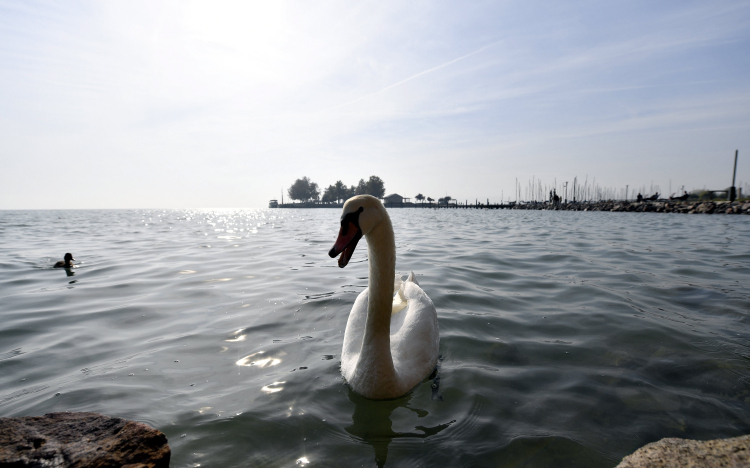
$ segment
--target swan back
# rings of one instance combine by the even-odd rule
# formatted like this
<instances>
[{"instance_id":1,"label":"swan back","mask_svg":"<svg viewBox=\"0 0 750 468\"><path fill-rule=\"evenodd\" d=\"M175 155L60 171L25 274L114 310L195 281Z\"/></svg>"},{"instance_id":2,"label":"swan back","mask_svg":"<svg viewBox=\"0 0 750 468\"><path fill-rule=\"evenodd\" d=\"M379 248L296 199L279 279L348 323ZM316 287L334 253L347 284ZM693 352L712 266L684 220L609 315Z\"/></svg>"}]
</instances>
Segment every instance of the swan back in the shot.
<instances>
[{"instance_id":1,"label":"swan back","mask_svg":"<svg viewBox=\"0 0 750 468\"><path fill-rule=\"evenodd\" d=\"M342 374L355 391L366 397L377 398L395 398L410 391L431 374L437 363L439 347L439 332L436 309L430 299L413 279L413 272L394 293L394 303L402 296L405 307L392 314L390 324L390 352L396 379L368 379L364 377L373 374L379 365L373 357L362 355L362 346L367 320L367 309L369 288L363 291L357 298L348 319L342 352ZM384 396L383 391L384 387L389 389L389 394Z\"/></svg>"},{"instance_id":2,"label":"swan back","mask_svg":"<svg viewBox=\"0 0 750 468\"><path fill-rule=\"evenodd\" d=\"M402 311L394 314L391 323L391 349L394 366L408 391L417 385L432 372L437 363L439 343L439 331L436 310L431 300L415 282L407 280L404 284L403 291L407 305Z\"/></svg>"}]
</instances>

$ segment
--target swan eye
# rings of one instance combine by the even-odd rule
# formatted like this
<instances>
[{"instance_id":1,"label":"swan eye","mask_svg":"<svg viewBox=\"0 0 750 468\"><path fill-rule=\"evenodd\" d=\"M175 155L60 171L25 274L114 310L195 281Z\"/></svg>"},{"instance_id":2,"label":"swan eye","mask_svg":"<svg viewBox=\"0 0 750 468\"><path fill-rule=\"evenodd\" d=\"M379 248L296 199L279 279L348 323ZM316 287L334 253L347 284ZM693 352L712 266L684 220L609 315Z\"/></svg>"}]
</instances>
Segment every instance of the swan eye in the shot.
<instances>
[{"instance_id":1,"label":"swan eye","mask_svg":"<svg viewBox=\"0 0 750 468\"><path fill-rule=\"evenodd\" d=\"M342 216L341 221L341 225L343 229L342 233L346 234L348 227L349 223L354 224L359 229L359 215L363 212L364 208L359 206L358 210L354 211Z\"/></svg>"}]
</instances>

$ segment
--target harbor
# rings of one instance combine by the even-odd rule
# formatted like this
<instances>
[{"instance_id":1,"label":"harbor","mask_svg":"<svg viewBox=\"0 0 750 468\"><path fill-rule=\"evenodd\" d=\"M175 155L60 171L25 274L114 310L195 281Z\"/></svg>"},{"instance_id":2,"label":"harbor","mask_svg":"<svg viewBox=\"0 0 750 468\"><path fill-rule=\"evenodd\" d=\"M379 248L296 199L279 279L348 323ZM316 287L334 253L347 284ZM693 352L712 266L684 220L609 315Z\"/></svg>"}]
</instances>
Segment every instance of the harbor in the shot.
<instances>
[{"instance_id":1,"label":"harbor","mask_svg":"<svg viewBox=\"0 0 750 468\"><path fill-rule=\"evenodd\" d=\"M498 203L482 202L477 198L473 203L466 198L463 202L447 195L436 200L418 193L414 198L416 202L397 193L385 195L385 183L380 177L372 175L368 180L360 179L358 185L348 187L340 180L325 189L321 199L318 185L307 177L298 178L287 192L293 203L284 203L284 193L282 189L281 204L276 198L269 201L268 208L328 208L341 209L347 199L360 194L368 194L380 199L386 208L401 208L517 210L638 212L678 213L691 214L750 214L750 198L743 194L742 182L736 187L738 150L735 150L731 186L724 189L710 189L694 190L689 193L682 188L682 195L677 196L673 193L667 198L660 197L659 186L641 187L634 200L630 198L629 185L619 189L598 186L594 180L590 186L587 178L581 185L575 176L569 193L567 181L560 185L562 196L558 194L558 181L551 186L543 185L540 179L532 178L525 189L525 200L517 178L514 189L516 200ZM641 192L652 194L644 197ZM669 192L672 192L670 179Z\"/></svg>"}]
</instances>

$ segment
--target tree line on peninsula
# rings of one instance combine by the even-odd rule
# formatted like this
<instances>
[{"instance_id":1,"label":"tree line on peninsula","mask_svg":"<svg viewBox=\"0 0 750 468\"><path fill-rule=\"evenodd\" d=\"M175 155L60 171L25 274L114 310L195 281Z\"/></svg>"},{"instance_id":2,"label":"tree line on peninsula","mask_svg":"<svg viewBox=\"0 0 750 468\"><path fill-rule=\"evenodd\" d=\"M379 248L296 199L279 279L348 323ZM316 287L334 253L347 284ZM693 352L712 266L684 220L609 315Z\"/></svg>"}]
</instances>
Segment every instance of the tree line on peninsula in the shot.
<instances>
[{"instance_id":1,"label":"tree line on peninsula","mask_svg":"<svg viewBox=\"0 0 750 468\"><path fill-rule=\"evenodd\" d=\"M291 199L303 202L318 201L325 203L339 203L344 201L353 196L361 194L369 194L379 198L383 198L385 194L385 187L384 182L380 177L372 175L368 180L361 179L357 185L348 186L339 180L334 184L329 186L323 190L322 199L320 189L317 183L313 182L306 176L296 180L288 190L287 193Z\"/></svg>"},{"instance_id":2,"label":"tree line on peninsula","mask_svg":"<svg viewBox=\"0 0 750 468\"><path fill-rule=\"evenodd\" d=\"M341 203L356 195L364 194L368 194L380 199L384 198L385 194L385 186L384 182L380 177L373 175L367 180L361 179L356 186L352 185L348 186L340 180L324 189L321 198L321 192L318 184L312 181L306 176L296 180L287 191L288 196L293 200L304 202L337 203ZM435 201L433 198L424 196L420 193L413 197L419 202L426 201L430 203ZM449 196L438 199L438 203L443 203L447 204L453 199Z\"/></svg>"}]
</instances>

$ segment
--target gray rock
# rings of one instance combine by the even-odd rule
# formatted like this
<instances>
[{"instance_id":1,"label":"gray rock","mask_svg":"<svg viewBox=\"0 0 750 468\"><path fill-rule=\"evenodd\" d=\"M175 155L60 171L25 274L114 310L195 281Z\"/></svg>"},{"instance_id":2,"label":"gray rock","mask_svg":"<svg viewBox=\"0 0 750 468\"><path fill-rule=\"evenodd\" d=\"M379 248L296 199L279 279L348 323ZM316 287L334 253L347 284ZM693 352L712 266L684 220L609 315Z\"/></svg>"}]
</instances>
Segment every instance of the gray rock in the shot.
<instances>
[{"instance_id":1,"label":"gray rock","mask_svg":"<svg viewBox=\"0 0 750 468\"><path fill-rule=\"evenodd\" d=\"M87 467L168 468L171 452L164 434L146 424L89 412L74 413L61 412L47 414L41 417L0 418L0 467L23 467L78 468Z\"/></svg>"},{"instance_id":2,"label":"gray rock","mask_svg":"<svg viewBox=\"0 0 750 468\"><path fill-rule=\"evenodd\" d=\"M624 458L616 468L711 468L715 467L732 468L746 467L750 466L750 435L734 438L703 441L689 440L677 438L666 438L642 447L632 454Z\"/></svg>"}]
</instances>

